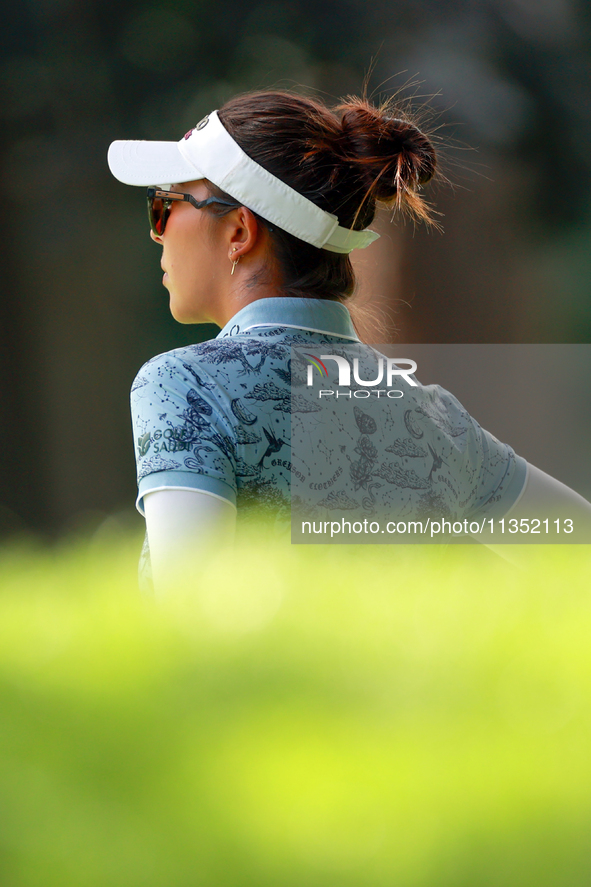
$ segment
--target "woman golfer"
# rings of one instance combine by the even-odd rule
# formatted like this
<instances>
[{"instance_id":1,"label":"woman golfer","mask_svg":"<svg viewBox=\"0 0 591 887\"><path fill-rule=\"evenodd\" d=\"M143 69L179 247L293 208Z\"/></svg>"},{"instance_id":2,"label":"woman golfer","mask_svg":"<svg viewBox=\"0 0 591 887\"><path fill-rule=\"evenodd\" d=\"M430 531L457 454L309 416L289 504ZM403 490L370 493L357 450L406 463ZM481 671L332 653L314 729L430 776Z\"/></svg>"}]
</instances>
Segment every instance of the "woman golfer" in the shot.
<instances>
[{"instance_id":1,"label":"woman golfer","mask_svg":"<svg viewBox=\"0 0 591 887\"><path fill-rule=\"evenodd\" d=\"M181 323L213 322L222 329L214 340L161 354L142 367L132 387L132 410L139 485L138 507L145 515L155 588L164 588L171 565L186 551L231 539L238 516L250 510L289 513L292 476L311 499L297 504L320 518L374 515L378 501L390 515L479 520L546 517L549 508L566 513L572 522L590 524L591 506L575 492L529 464L479 426L452 396L436 386L420 387L405 379L400 399L348 400L349 427L339 430L336 403L332 428L315 398L310 374L333 375L339 361L322 360L323 355L347 360L360 345L346 305L355 283L348 253L368 246L378 235L369 230L378 202L430 223L430 215L420 191L436 172L436 154L430 141L408 118L352 98L332 111L318 100L280 92L260 92L237 97L204 118L178 142L116 141L109 150L110 171L125 184L147 187L152 239L162 247L163 285L169 290L171 314ZM314 445L306 446L311 428L325 428Z\"/></svg>"}]
</instances>

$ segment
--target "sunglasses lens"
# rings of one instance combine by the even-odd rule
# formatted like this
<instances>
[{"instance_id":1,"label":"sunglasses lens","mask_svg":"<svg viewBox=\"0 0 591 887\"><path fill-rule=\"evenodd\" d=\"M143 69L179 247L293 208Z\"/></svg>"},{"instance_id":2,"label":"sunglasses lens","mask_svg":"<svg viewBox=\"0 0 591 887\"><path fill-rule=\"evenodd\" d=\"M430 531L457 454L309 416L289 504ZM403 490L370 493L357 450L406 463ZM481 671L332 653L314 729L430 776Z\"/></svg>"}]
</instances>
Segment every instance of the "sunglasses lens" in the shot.
<instances>
[{"instance_id":1,"label":"sunglasses lens","mask_svg":"<svg viewBox=\"0 0 591 887\"><path fill-rule=\"evenodd\" d=\"M158 197L154 197L149 200L149 205L150 221L152 229L157 235L163 235L166 224L170 211L171 201Z\"/></svg>"}]
</instances>

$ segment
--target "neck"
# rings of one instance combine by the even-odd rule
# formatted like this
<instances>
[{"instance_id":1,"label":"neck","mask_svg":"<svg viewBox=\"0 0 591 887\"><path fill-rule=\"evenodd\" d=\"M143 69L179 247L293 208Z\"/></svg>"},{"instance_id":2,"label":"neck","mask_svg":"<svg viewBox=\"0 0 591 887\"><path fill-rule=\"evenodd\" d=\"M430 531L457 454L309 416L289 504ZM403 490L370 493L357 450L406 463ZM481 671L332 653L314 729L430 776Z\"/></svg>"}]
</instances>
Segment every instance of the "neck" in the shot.
<instances>
[{"instance_id":1,"label":"neck","mask_svg":"<svg viewBox=\"0 0 591 887\"><path fill-rule=\"evenodd\" d=\"M229 291L224 295L211 320L221 328L239 311L253 302L263 299L281 297L282 293L278 287L270 284L264 284L255 286L238 286Z\"/></svg>"}]
</instances>

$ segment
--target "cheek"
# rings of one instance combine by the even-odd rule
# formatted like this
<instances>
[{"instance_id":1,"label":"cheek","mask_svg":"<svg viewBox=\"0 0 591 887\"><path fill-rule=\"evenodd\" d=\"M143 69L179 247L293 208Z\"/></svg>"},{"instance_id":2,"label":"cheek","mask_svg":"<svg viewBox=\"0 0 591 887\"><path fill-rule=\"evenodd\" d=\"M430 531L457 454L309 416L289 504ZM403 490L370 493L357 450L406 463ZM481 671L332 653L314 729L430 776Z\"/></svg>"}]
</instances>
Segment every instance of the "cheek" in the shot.
<instances>
[{"instance_id":1,"label":"cheek","mask_svg":"<svg viewBox=\"0 0 591 887\"><path fill-rule=\"evenodd\" d=\"M168 259L169 277L167 284L170 296L170 309L173 316L178 322L185 323L201 322L215 303L219 281L217 270L219 261L212 249L201 242L195 243L196 238L186 238L182 241L175 242L175 249Z\"/></svg>"},{"instance_id":2,"label":"cheek","mask_svg":"<svg viewBox=\"0 0 591 887\"><path fill-rule=\"evenodd\" d=\"M170 272L170 277L174 280L176 287L181 286L186 287L196 275L197 265L194 239L186 236L176 236L171 240L170 247L166 260L166 265Z\"/></svg>"},{"instance_id":3,"label":"cheek","mask_svg":"<svg viewBox=\"0 0 591 887\"><path fill-rule=\"evenodd\" d=\"M215 260L210 251L202 248L196 248L194 242L186 251L183 258L178 264L182 269L182 278L190 289L195 292L199 291L203 288L203 284L211 280L215 275Z\"/></svg>"},{"instance_id":4,"label":"cheek","mask_svg":"<svg viewBox=\"0 0 591 887\"><path fill-rule=\"evenodd\" d=\"M215 299L216 288L220 279L224 272L228 273L232 264L223 262L223 258L219 254L219 247L208 228L206 219L200 218L198 213L193 210L194 215L188 214L192 207L178 207L180 212L171 214L165 236L164 251L164 263L169 273L167 287L174 302L174 309L171 301L171 309L176 317L176 312L191 313L192 307L205 306L210 299Z\"/></svg>"}]
</instances>

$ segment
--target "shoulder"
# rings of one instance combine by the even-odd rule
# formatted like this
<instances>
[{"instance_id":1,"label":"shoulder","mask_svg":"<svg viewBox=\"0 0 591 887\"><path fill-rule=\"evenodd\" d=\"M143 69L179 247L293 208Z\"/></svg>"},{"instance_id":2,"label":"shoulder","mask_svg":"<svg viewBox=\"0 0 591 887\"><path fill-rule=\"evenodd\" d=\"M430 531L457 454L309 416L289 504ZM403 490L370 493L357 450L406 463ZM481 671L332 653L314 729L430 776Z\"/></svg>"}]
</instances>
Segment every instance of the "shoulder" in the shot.
<instances>
[{"instance_id":1,"label":"shoulder","mask_svg":"<svg viewBox=\"0 0 591 887\"><path fill-rule=\"evenodd\" d=\"M216 347L217 340L186 346L159 354L147 361L138 372L131 387L132 402L143 389L158 390L188 390L196 387L206 392L214 390L219 383L217 368L228 356L228 351Z\"/></svg>"},{"instance_id":2,"label":"shoulder","mask_svg":"<svg viewBox=\"0 0 591 887\"><path fill-rule=\"evenodd\" d=\"M182 367L184 349L177 349L172 351L161 353L148 360L141 368L138 372L132 384L131 389L132 394L139 389L159 379L173 374L177 374Z\"/></svg>"},{"instance_id":3,"label":"shoulder","mask_svg":"<svg viewBox=\"0 0 591 887\"><path fill-rule=\"evenodd\" d=\"M131 389L132 406L148 399L161 404L174 400L190 400L191 392L196 392L212 404L216 402L222 405L239 396L243 396L256 386L276 378L276 374L289 376L290 345L295 344L283 328L276 327L256 334L234 335L176 349L159 354L144 364L136 376Z\"/></svg>"},{"instance_id":4,"label":"shoulder","mask_svg":"<svg viewBox=\"0 0 591 887\"><path fill-rule=\"evenodd\" d=\"M160 418L175 416L179 419L185 419L188 411L192 413L197 409L203 417L224 412L222 405L225 401L224 395L225 389L223 381L210 360L202 359L197 346L188 346L159 354L145 363L136 376L131 389L131 407L133 416L154 416L157 412Z\"/></svg>"}]
</instances>

